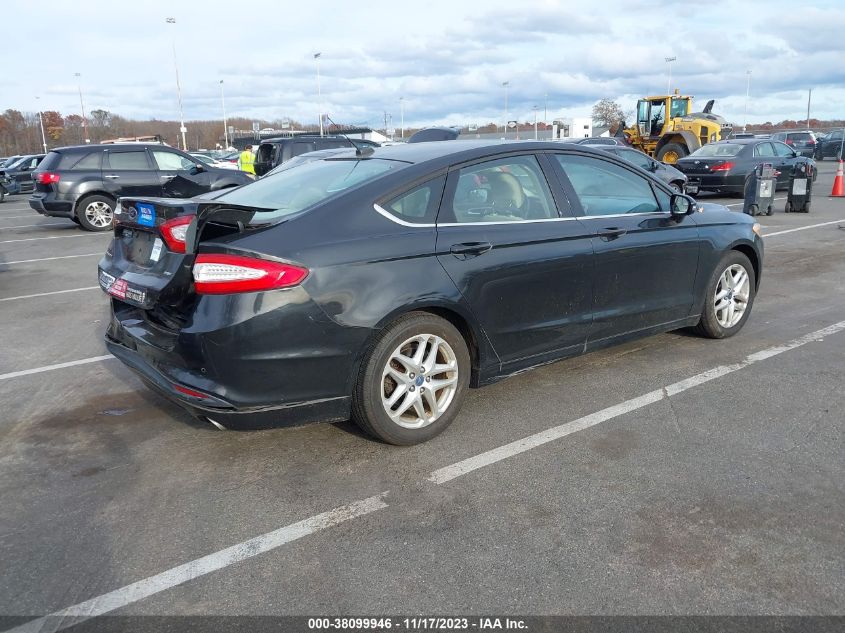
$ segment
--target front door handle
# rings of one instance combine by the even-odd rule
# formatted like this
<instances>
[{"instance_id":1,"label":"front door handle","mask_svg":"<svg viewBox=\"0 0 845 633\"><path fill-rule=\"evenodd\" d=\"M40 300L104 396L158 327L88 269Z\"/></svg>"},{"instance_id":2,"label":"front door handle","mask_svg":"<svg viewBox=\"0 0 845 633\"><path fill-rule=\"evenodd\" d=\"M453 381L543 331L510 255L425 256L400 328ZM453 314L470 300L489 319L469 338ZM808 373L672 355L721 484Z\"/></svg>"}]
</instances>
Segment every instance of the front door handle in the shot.
<instances>
[{"instance_id":1,"label":"front door handle","mask_svg":"<svg viewBox=\"0 0 845 633\"><path fill-rule=\"evenodd\" d=\"M608 241L619 238L627 233L627 229L623 228L615 227L607 227L609 228L600 229L597 234L605 241Z\"/></svg>"},{"instance_id":2,"label":"front door handle","mask_svg":"<svg viewBox=\"0 0 845 633\"><path fill-rule=\"evenodd\" d=\"M111 174L109 175L105 175L104 178L109 179L119 179L119 176L117 175Z\"/></svg>"},{"instance_id":3,"label":"front door handle","mask_svg":"<svg viewBox=\"0 0 845 633\"><path fill-rule=\"evenodd\" d=\"M487 252L492 249L492 245L488 242L469 242L465 243L454 244L450 248L450 252L455 255L472 256L477 256Z\"/></svg>"},{"instance_id":4,"label":"front door handle","mask_svg":"<svg viewBox=\"0 0 845 633\"><path fill-rule=\"evenodd\" d=\"M161 175L161 180L164 181L169 181L177 177L175 176L177 175Z\"/></svg>"}]
</instances>

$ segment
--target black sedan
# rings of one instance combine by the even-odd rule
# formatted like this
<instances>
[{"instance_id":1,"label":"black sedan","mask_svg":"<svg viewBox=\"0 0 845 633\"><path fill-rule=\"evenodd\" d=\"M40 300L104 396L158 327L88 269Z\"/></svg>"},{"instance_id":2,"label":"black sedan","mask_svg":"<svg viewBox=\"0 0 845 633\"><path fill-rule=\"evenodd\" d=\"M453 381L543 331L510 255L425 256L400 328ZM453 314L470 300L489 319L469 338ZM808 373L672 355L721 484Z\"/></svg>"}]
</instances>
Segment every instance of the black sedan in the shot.
<instances>
[{"instance_id":1,"label":"black sedan","mask_svg":"<svg viewBox=\"0 0 845 633\"><path fill-rule=\"evenodd\" d=\"M298 165L208 200L123 198L115 217L115 236L99 266L100 285L111 296L112 318L106 336L108 349L158 391L218 427L243 429L352 418L372 435L394 444L414 444L435 436L454 420L470 387L479 387L533 367L638 337L691 326L706 337L721 338L736 334L748 320L761 276L763 248L758 225L750 217L713 204L701 206L629 162L591 148L547 142L490 142L461 140L352 150Z\"/></svg>"},{"instance_id":2,"label":"black sedan","mask_svg":"<svg viewBox=\"0 0 845 633\"><path fill-rule=\"evenodd\" d=\"M710 143L703 146L688 156L677 161L674 166L688 177L686 192L692 195L702 191L717 192L742 195L747 177L761 163L771 163L778 173L777 178L776 189L780 190L788 187L790 175L796 164L804 163L811 166L815 179L815 164L812 159L802 156L781 141L754 139L734 139Z\"/></svg>"}]
</instances>

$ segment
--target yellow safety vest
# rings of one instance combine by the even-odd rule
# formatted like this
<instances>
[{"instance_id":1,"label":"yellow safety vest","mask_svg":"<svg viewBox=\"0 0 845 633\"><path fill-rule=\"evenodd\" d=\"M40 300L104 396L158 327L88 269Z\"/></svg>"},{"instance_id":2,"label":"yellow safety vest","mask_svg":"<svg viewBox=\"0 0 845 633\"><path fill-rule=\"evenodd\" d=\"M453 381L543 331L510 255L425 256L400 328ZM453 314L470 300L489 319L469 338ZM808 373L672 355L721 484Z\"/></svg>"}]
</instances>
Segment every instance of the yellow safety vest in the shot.
<instances>
[{"instance_id":1,"label":"yellow safety vest","mask_svg":"<svg viewBox=\"0 0 845 633\"><path fill-rule=\"evenodd\" d=\"M254 156L249 150L244 150L239 157L238 165L241 170L250 173L255 174L254 163Z\"/></svg>"}]
</instances>

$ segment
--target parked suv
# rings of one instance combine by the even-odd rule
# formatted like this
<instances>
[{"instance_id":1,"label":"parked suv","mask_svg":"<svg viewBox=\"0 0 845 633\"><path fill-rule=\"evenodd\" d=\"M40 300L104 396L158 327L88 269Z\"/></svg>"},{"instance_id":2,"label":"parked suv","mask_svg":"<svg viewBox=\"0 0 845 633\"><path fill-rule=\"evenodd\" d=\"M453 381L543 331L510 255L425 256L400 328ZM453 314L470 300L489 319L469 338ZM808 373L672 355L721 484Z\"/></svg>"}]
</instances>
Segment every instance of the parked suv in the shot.
<instances>
[{"instance_id":1,"label":"parked suv","mask_svg":"<svg viewBox=\"0 0 845 633\"><path fill-rule=\"evenodd\" d=\"M363 146L378 147L379 143L354 138L354 142L345 137L338 136L298 135L293 137L270 139L264 141L258 146L254 166L256 175L262 176L279 165L296 156L317 150Z\"/></svg>"},{"instance_id":2,"label":"parked suv","mask_svg":"<svg viewBox=\"0 0 845 633\"><path fill-rule=\"evenodd\" d=\"M843 143L843 134L845 134L845 130L833 130L817 143L816 150L816 154L815 159L822 160L827 157L838 158L842 149Z\"/></svg>"},{"instance_id":3,"label":"parked suv","mask_svg":"<svg viewBox=\"0 0 845 633\"><path fill-rule=\"evenodd\" d=\"M816 149L817 143L815 135L812 131L798 131L794 132L779 132L772 134L771 140L783 142L800 155L812 158L816 155Z\"/></svg>"},{"instance_id":4,"label":"parked suv","mask_svg":"<svg viewBox=\"0 0 845 633\"><path fill-rule=\"evenodd\" d=\"M29 155L14 157L8 160L6 166L0 168L0 200L1 202L7 194L27 193L33 191L33 173L45 156L43 153L36 155Z\"/></svg>"},{"instance_id":5,"label":"parked suv","mask_svg":"<svg viewBox=\"0 0 845 633\"><path fill-rule=\"evenodd\" d=\"M189 155L171 147L158 144L131 143L76 146L56 149L48 153L35 173L35 191L29 200L30 207L43 215L70 218L89 231L103 231L111 229L117 199L122 196L145 196L187 198L210 191L239 186L252 181L254 177L244 172L220 169L205 165Z\"/></svg>"}]
</instances>

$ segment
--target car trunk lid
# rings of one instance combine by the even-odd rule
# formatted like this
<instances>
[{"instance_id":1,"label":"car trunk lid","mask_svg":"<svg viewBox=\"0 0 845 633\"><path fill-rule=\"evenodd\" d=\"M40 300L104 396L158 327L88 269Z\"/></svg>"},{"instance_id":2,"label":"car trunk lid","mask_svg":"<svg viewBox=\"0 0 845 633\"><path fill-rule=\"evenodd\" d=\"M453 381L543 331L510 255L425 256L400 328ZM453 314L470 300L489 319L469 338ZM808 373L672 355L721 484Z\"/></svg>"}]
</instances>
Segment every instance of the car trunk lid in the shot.
<instances>
[{"instance_id":1,"label":"car trunk lid","mask_svg":"<svg viewBox=\"0 0 845 633\"><path fill-rule=\"evenodd\" d=\"M259 209L192 200L160 198L121 198L115 217L114 238L99 265L99 283L104 291L123 302L149 312L160 324L173 329L182 326L196 300L192 270L199 246L226 235L265 228L271 223L254 222ZM222 244L217 251L226 252L226 247Z\"/></svg>"}]
</instances>

